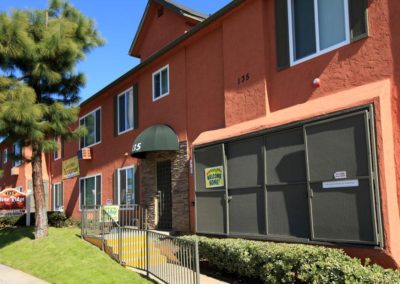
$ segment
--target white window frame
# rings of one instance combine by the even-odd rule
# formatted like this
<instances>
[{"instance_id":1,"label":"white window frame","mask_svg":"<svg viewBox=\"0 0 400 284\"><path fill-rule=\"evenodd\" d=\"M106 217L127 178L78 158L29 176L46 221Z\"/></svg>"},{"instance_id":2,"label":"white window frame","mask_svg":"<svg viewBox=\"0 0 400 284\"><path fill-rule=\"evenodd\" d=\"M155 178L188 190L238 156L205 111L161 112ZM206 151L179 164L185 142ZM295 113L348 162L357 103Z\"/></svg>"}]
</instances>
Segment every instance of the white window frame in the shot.
<instances>
[{"instance_id":1,"label":"white window frame","mask_svg":"<svg viewBox=\"0 0 400 284\"><path fill-rule=\"evenodd\" d=\"M133 113L133 122L132 127L124 130L125 131L120 131L120 121L119 110L120 112L119 103L119 99L121 96L125 96L128 94L132 93L132 96L133 104L135 104L134 100L133 87L131 87L118 95L117 98L117 119L118 135L120 135L130 131L134 129L135 121L135 113ZM125 113L127 116L127 111L131 111L134 112L134 110L129 110L129 106L128 108L126 103L125 105ZM124 101L126 102L126 100Z\"/></svg>"},{"instance_id":2,"label":"white window frame","mask_svg":"<svg viewBox=\"0 0 400 284\"><path fill-rule=\"evenodd\" d=\"M15 188L18 192L22 193L23 191L23 187L22 186L18 186Z\"/></svg>"},{"instance_id":3,"label":"white window frame","mask_svg":"<svg viewBox=\"0 0 400 284\"><path fill-rule=\"evenodd\" d=\"M134 166L128 166L123 168L119 168L118 171L118 177L117 175L118 180L117 185L118 183L117 194L117 199L118 205L121 205L121 201L120 190L121 186L120 173L122 171L132 169L134 170L133 177L133 184L134 196L135 194L135 175L137 168L135 171L136 166L132 165ZM134 201L136 202L136 195ZM127 176L126 177L127 179Z\"/></svg>"},{"instance_id":4,"label":"white window frame","mask_svg":"<svg viewBox=\"0 0 400 284\"><path fill-rule=\"evenodd\" d=\"M345 31L346 39L342 42L341 42L323 50L320 50L319 30L318 11L318 0L314 0L314 10L315 28L316 48L316 52L310 55L300 59L296 60L294 57L294 35L292 5L293 1L297 0L287 0L288 14L289 39L290 66L293 66L304 62L319 56L330 52L334 50L344 46L350 44L349 9L348 4L348 0L343 0L344 4Z\"/></svg>"},{"instance_id":5,"label":"white window frame","mask_svg":"<svg viewBox=\"0 0 400 284\"><path fill-rule=\"evenodd\" d=\"M5 165L8 161L8 148L5 148L3 151L3 162Z\"/></svg>"},{"instance_id":6,"label":"white window frame","mask_svg":"<svg viewBox=\"0 0 400 284\"><path fill-rule=\"evenodd\" d=\"M60 208L56 208L55 200L56 194L56 186L59 186L59 190L62 190L62 194L64 193L63 191L63 187L61 186L61 182L58 182L53 184L52 199L52 207L53 211L63 212L64 210L64 203ZM64 202L64 197L63 200Z\"/></svg>"},{"instance_id":7,"label":"white window frame","mask_svg":"<svg viewBox=\"0 0 400 284\"><path fill-rule=\"evenodd\" d=\"M15 154L15 146L18 145L20 149L21 159L19 160L13 160L12 163L12 167L18 167L22 165L22 147L20 142L14 142L12 145L12 151L14 156Z\"/></svg>"},{"instance_id":8,"label":"white window frame","mask_svg":"<svg viewBox=\"0 0 400 284\"><path fill-rule=\"evenodd\" d=\"M96 177L99 176L100 176L100 204L97 204L96 202L96 198L94 199L95 203L94 206L101 205L102 203L102 193L103 189L102 182L102 174L100 173L92 175L79 178L79 211L82 211L81 204L81 180L84 180L89 178L93 178L95 179L95 183L94 184L96 190L97 181ZM85 189L86 191L86 188ZM97 195L97 192L96 193Z\"/></svg>"},{"instance_id":9,"label":"white window frame","mask_svg":"<svg viewBox=\"0 0 400 284\"><path fill-rule=\"evenodd\" d=\"M99 110L100 110L100 128L99 126L100 134L100 139L99 141L94 143L90 145L85 146L82 148L90 148L101 143L102 141L102 110L101 106L100 106L88 113L79 118L79 128L81 125L81 120L91 115L94 115L95 117L95 113ZM80 138L79 141L79 149L82 149L80 141ZM85 142L85 137L83 137L83 138ZM96 120L95 118L95 122L96 124ZM97 127L95 124L95 128ZM96 134L95 136L97 136Z\"/></svg>"},{"instance_id":10,"label":"white window frame","mask_svg":"<svg viewBox=\"0 0 400 284\"><path fill-rule=\"evenodd\" d=\"M152 94L153 102L158 100L169 95L170 93L170 73L169 64L168 64L163 67L159 69L152 74ZM168 91L164 94L161 93L162 83L162 79L161 72L165 70L169 71L167 72L168 76L167 75L168 87ZM155 76L158 74L160 74L160 87L159 85L160 91L160 96L156 98L155 95L155 90L154 86Z\"/></svg>"}]
</instances>

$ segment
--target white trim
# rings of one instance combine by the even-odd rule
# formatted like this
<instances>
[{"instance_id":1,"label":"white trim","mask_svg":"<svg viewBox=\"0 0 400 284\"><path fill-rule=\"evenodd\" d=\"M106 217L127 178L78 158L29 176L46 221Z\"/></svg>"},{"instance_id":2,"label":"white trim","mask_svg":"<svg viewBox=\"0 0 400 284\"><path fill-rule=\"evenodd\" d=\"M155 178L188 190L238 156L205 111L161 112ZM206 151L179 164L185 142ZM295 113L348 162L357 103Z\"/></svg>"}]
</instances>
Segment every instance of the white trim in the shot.
<instances>
[{"instance_id":1,"label":"white trim","mask_svg":"<svg viewBox=\"0 0 400 284\"><path fill-rule=\"evenodd\" d=\"M135 104L134 100L133 87L130 87L130 88L121 93L117 95L117 128L118 136L133 130L136 128L134 128L135 122L135 114L133 114L133 124L131 128L125 130L120 132L120 128L119 109L119 97L123 95L125 96L128 92L128 95L131 91L132 92L132 96L133 104ZM125 105L126 107L126 104Z\"/></svg>"},{"instance_id":2,"label":"white trim","mask_svg":"<svg viewBox=\"0 0 400 284\"><path fill-rule=\"evenodd\" d=\"M120 205L121 205L120 194L121 183L120 178L120 172L125 170L133 169L133 193L135 197L135 201L136 201L135 190L135 175L137 168L136 164L131 166L127 166L122 168L118 168L117 171L118 175L117 173L117 204ZM128 174L127 176L126 174L126 184L127 182ZM126 190L128 189L127 187Z\"/></svg>"},{"instance_id":3,"label":"white trim","mask_svg":"<svg viewBox=\"0 0 400 284\"><path fill-rule=\"evenodd\" d=\"M293 40L294 42L293 36L294 38L293 27L293 20L292 5L294 0L287 0L287 5L288 9L287 13L288 13L287 17L288 17L289 38L289 52L290 66L294 65L293 64L294 58L294 45Z\"/></svg>"},{"instance_id":4,"label":"white trim","mask_svg":"<svg viewBox=\"0 0 400 284\"><path fill-rule=\"evenodd\" d=\"M152 74L152 96L153 102L154 102L160 99L169 95L170 93L170 73L169 64L168 64L163 67L159 69ZM162 95L161 89L162 83L162 79L161 72L163 71L165 70L169 71L167 73L168 89L167 93L163 94ZM155 98L154 79L156 74L160 74L160 87L159 85L160 91L160 96L156 98Z\"/></svg>"},{"instance_id":5,"label":"white trim","mask_svg":"<svg viewBox=\"0 0 400 284\"><path fill-rule=\"evenodd\" d=\"M99 109L100 111L100 125L99 129L100 133L100 139L99 141L94 143L90 145L85 146L82 148L90 148L101 143L102 141L102 107L100 106L95 109L89 112L83 116L78 118L80 119L78 120L79 124L79 128L81 125L81 120L94 113L95 114ZM81 145L81 141L79 138L79 150L82 149ZM95 125L95 128L97 128L97 125ZM97 136L97 132L96 135L94 136ZM83 140L85 141L85 139ZM85 144L85 142L83 143ZM96 123L96 120L95 121Z\"/></svg>"},{"instance_id":6,"label":"white trim","mask_svg":"<svg viewBox=\"0 0 400 284\"><path fill-rule=\"evenodd\" d=\"M314 0L314 13L315 31L316 49L316 54L320 53L321 52L320 47L320 36L319 31L320 33L319 24L319 11L318 0ZM329 0L331 1L333 0Z\"/></svg>"},{"instance_id":7,"label":"white trim","mask_svg":"<svg viewBox=\"0 0 400 284\"><path fill-rule=\"evenodd\" d=\"M334 45L321 51L320 48L319 32L318 11L318 0L314 0L314 12L316 44L316 52L310 55L300 59L296 60L294 58L294 37L295 37L293 25L294 25L293 20L293 13L292 9L293 1L297 0L287 0L288 8L288 15L289 37L289 48L290 66L294 66L319 56L325 54L349 44L350 44L350 32L349 21L348 0L342 0L344 3L344 9L345 31L345 40Z\"/></svg>"},{"instance_id":8,"label":"white trim","mask_svg":"<svg viewBox=\"0 0 400 284\"><path fill-rule=\"evenodd\" d=\"M100 204L97 204L96 201L96 195L94 199L95 203L94 206L101 205L102 205L102 193L103 189L102 184L102 174L100 173L92 175L79 178L79 211L82 211L81 204L81 180L90 179L88 178L93 178L95 179L95 183L94 184L96 190L96 187L97 183L96 178L98 176L100 176ZM97 196L97 191L96 194ZM86 191L86 188L85 189Z\"/></svg>"},{"instance_id":9,"label":"white trim","mask_svg":"<svg viewBox=\"0 0 400 284\"><path fill-rule=\"evenodd\" d=\"M52 190L52 210L55 211L63 212L64 210L64 202L63 202L62 206L62 210L59 209L61 208L56 208L55 205L55 187L56 185L59 186L59 190L62 190L62 195L63 194L64 194L63 190L64 191L62 186L60 185L63 183L59 182L56 182L58 183L53 183ZM64 197L63 196L63 201L64 201Z\"/></svg>"}]
</instances>

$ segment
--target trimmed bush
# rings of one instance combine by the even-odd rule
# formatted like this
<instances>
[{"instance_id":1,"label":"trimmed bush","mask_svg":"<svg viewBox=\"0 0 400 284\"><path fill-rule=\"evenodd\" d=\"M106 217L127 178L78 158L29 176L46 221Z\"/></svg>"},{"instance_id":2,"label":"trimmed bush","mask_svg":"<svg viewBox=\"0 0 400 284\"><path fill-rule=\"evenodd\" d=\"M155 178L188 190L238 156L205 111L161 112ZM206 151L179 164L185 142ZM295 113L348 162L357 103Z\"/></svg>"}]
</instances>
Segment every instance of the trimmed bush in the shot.
<instances>
[{"instance_id":1,"label":"trimmed bush","mask_svg":"<svg viewBox=\"0 0 400 284\"><path fill-rule=\"evenodd\" d=\"M48 224L51 226L59 228L64 227L66 227L66 222L67 218L64 212L60 212L54 211L56 212L48 212Z\"/></svg>"},{"instance_id":2,"label":"trimmed bush","mask_svg":"<svg viewBox=\"0 0 400 284\"><path fill-rule=\"evenodd\" d=\"M2 216L4 217L0 217L0 228L9 227L17 226L16 225L17 223L20 217L21 216Z\"/></svg>"},{"instance_id":3,"label":"trimmed bush","mask_svg":"<svg viewBox=\"0 0 400 284\"><path fill-rule=\"evenodd\" d=\"M343 250L316 246L297 244L288 244L254 241L238 239L218 239L194 236L185 236L184 239L199 240L199 250L200 258L206 260L217 269L243 277L256 278L260 279L265 283L371 283L375 284L400 283L400 272L389 269L385 269L377 265L363 265L359 259L353 258L345 254Z\"/></svg>"},{"instance_id":4,"label":"trimmed bush","mask_svg":"<svg viewBox=\"0 0 400 284\"><path fill-rule=\"evenodd\" d=\"M64 227L69 226L75 222L71 221L66 221L68 220L64 213L62 212L55 212L51 211L53 212L47 212L48 218L48 222L49 226L56 227L61 228L59 227ZM20 216L10 216L0 217L0 228L5 227L10 227L17 226L21 227L26 226L26 214L24 214ZM30 213L30 221L31 225L35 225L35 213Z\"/></svg>"}]
</instances>

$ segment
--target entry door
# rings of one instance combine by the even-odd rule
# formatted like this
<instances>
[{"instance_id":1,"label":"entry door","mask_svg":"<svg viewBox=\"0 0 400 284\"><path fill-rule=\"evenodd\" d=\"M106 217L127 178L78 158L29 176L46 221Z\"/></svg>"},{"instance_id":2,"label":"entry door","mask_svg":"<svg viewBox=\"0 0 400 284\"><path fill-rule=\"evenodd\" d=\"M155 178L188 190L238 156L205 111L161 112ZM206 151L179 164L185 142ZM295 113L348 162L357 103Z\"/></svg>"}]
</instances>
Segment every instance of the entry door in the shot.
<instances>
[{"instance_id":1,"label":"entry door","mask_svg":"<svg viewBox=\"0 0 400 284\"><path fill-rule=\"evenodd\" d=\"M316 240L354 243L377 244L376 211L375 213L370 137L367 110L357 113L317 123L306 125L304 129L306 145L306 154L308 161L308 182L310 198L310 206L312 229L312 239Z\"/></svg>"},{"instance_id":2,"label":"entry door","mask_svg":"<svg viewBox=\"0 0 400 284\"><path fill-rule=\"evenodd\" d=\"M159 217L158 228L167 230L172 228L172 207L171 184L171 160L166 160L168 161L157 162L157 188L159 200Z\"/></svg>"}]
</instances>

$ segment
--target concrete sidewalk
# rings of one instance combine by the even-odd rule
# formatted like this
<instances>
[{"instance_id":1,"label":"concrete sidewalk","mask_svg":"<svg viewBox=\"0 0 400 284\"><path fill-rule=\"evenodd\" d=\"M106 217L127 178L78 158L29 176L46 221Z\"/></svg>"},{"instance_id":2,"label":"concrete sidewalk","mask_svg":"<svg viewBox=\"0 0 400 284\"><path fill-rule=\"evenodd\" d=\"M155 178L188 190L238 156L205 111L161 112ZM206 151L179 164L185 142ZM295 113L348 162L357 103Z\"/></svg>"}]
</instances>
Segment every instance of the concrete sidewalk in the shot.
<instances>
[{"instance_id":1,"label":"concrete sidewalk","mask_svg":"<svg viewBox=\"0 0 400 284\"><path fill-rule=\"evenodd\" d=\"M48 284L48 282L44 281L33 276L18 270L9 267L4 265L0 264L0 284Z\"/></svg>"}]
</instances>

